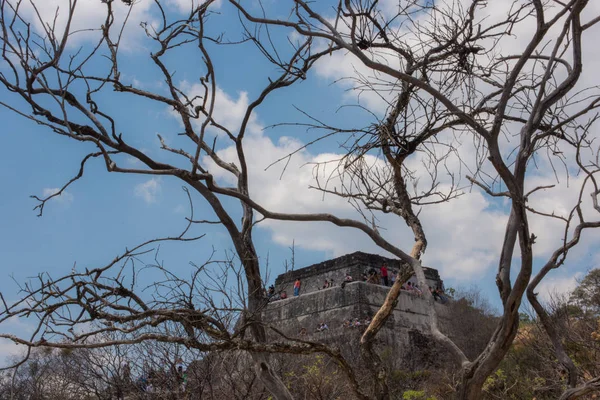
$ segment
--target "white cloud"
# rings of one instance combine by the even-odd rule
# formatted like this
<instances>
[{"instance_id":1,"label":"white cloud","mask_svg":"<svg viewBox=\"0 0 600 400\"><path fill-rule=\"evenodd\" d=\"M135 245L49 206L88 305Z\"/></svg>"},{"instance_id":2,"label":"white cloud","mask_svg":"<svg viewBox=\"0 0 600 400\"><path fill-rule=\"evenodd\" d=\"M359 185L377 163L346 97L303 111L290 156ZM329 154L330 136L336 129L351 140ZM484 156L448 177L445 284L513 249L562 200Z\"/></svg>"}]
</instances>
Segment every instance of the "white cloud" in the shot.
<instances>
[{"instance_id":1,"label":"white cloud","mask_svg":"<svg viewBox=\"0 0 600 400\"><path fill-rule=\"evenodd\" d=\"M151 204L156 202L158 197L161 192L161 183L159 178L154 177L146 181L135 186L134 191L135 196L142 198L147 204Z\"/></svg>"},{"instance_id":2,"label":"white cloud","mask_svg":"<svg viewBox=\"0 0 600 400\"><path fill-rule=\"evenodd\" d=\"M151 14L152 1L134 1L132 6L128 6L120 1L112 1L112 7L115 19L112 28L112 33L115 40L120 31L123 24L127 21L123 34L122 46L129 49L136 49L135 42L144 37L144 33L140 26L140 22L154 23ZM77 2L70 28L71 35L69 43L74 47L85 41L96 41L101 37L100 28L106 22L107 4L99 0L85 0ZM59 40L63 35L68 18L69 2L62 0L44 0L32 2L27 1L21 3L21 11L27 20L31 21L35 29L43 35L44 25L52 26L56 17L55 31ZM36 17L39 11L40 18Z\"/></svg>"},{"instance_id":3,"label":"white cloud","mask_svg":"<svg viewBox=\"0 0 600 400\"><path fill-rule=\"evenodd\" d=\"M553 175L531 177L527 182L527 191L540 186L556 185L552 188L538 191L530 196L528 205L537 211L562 217L568 217L571 210L577 203L581 186L584 181L583 175L572 177L568 180L564 179L557 182ZM563 244L565 223L557 219L538 215L530 213L530 231L538 237L534 246L534 250L538 255L547 256ZM582 214L589 221L598 219L598 214L593 210L589 193L590 189L589 182L582 199ZM575 250L581 252L595 245L590 236L590 232L583 231L582 239ZM576 223L573 223L569 232L572 233Z\"/></svg>"},{"instance_id":4,"label":"white cloud","mask_svg":"<svg viewBox=\"0 0 600 400\"><path fill-rule=\"evenodd\" d=\"M599 268L600 268L600 252L596 252L598 253L595 253L592 260L592 264L590 265L590 269Z\"/></svg>"},{"instance_id":5,"label":"white cloud","mask_svg":"<svg viewBox=\"0 0 600 400\"><path fill-rule=\"evenodd\" d=\"M507 205L496 199L491 199L475 186L471 192L448 203L423 208L420 216L428 238L429 246L423 260L425 264L439 269L444 274L472 281L497 264L507 219ZM340 154L332 153L313 154L305 150L298 153L290 160L282 179L280 177L284 162L265 171L266 167L274 161L284 157L302 145L297 140L283 137L276 143L259 133L245 141L245 151L251 175L250 180L252 195L265 207L274 211L302 213L313 212L327 212L344 217L361 218L344 199L330 195L323 197L322 193L307 188L315 184L313 167L314 163L339 158ZM358 250L382 253L365 235L355 230L338 228L325 223L296 224L273 221L267 221L258 225L271 231L273 241L288 246L293 242L298 246L308 249L324 251L335 256ZM564 214L573 206L582 177L570 177L569 186L564 178L553 189L539 192L530 197L529 205L540 211L560 213ZM546 258L559 246L562 235L561 226L556 220L531 215L531 231L539 237L534 247L535 255L540 261ZM409 251L413 241L413 236L402 220L395 217L378 215L382 234L405 251ZM467 134L466 139L450 137L441 141L460 147L461 159L451 153L445 165L452 171L458 171L466 165L474 165L476 152ZM552 168L543 161L538 160L538 167L527 179L528 189L549 183L556 183ZM428 177L422 167L423 156L418 154L407 160L409 169L417 171L420 187L426 187ZM588 234L576 249L571 252L569 261L576 260L595 244ZM236 154L232 146L219 152L226 161L235 162ZM441 189L451 181L451 176L440 176ZM335 178L330 182L330 188L339 187L339 179ZM321 170L320 180L325 180L332 168L327 171ZM216 174L219 179L229 179L228 174ZM338 66L344 62L338 60Z\"/></svg>"},{"instance_id":6,"label":"white cloud","mask_svg":"<svg viewBox=\"0 0 600 400\"><path fill-rule=\"evenodd\" d=\"M0 338L0 367L8 365L9 359L19 354L25 348L24 346L20 346L16 344L12 341L4 338Z\"/></svg>"},{"instance_id":7,"label":"white cloud","mask_svg":"<svg viewBox=\"0 0 600 400\"><path fill-rule=\"evenodd\" d=\"M206 2L206 0L167 0L167 4L181 13L188 13L195 7ZM213 9L221 7L222 0L215 0L211 6Z\"/></svg>"},{"instance_id":8,"label":"white cloud","mask_svg":"<svg viewBox=\"0 0 600 400\"><path fill-rule=\"evenodd\" d=\"M493 209L489 201L478 190L451 202L423 209L421 216L429 241L429 247L424 257L425 264L439 269L446 274L469 274L474 278L484 273L496 259L503 235L507 216ZM297 149L302 144L295 139L283 137L276 143L266 136L252 136L245 141L245 153L251 174L250 179L251 194L260 204L273 211L300 213L328 212L338 216L360 219L353 207L344 199L309 189L310 185L316 185L313 164L339 158L341 154L331 153L312 154L305 150L299 152L290 160L282 177L282 169L287 160L268 169L269 164ZM275 221L265 221L258 226L271 231L274 242L287 246L292 244L307 249L324 251L331 255L336 256L359 250L377 253L385 253L361 232L351 229L342 229L327 223L295 223ZM378 222L382 227L380 231L392 243L409 252L413 242L413 235L400 218L394 216L377 214ZM229 147L219 153L228 162L236 159L235 147ZM329 177L332 167L319 170L319 178L322 182ZM215 176L230 183L230 175L216 171ZM340 187L339 178L333 178L329 183L329 188Z\"/></svg>"},{"instance_id":9,"label":"white cloud","mask_svg":"<svg viewBox=\"0 0 600 400\"><path fill-rule=\"evenodd\" d=\"M20 337L24 337L33 333L36 326L30 323L25 319L17 317L11 317L2 323L2 330L0 333L5 334L12 334ZM4 338L0 338L0 367L6 366L12 356L19 355L26 347L21 345L17 345L13 341Z\"/></svg>"},{"instance_id":10,"label":"white cloud","mask_svg":"<svg viewBox=\"0 0 600 400\"><path fill-rule=\"evenodd\" d=\"M124 158L124 162L128 165L139 169L140 167L144 166L144 163L137 158L134 157L127 154ZM141 147L140 146L139 151L146 155L150 156L154 154L152 154L152 150L146 147ZM157 137L155 135L156 144L160 145L160 143Z\"/></svg>"},{"instance_id":11,"label":"white cloud","mask_svg":"<svg viewBox=\"0 0 600 400\"><path fill-rule=\"evenodd\" d=\"M123 73L121 75L121 80L125 82L129 81L135 87L139 89L147 90L157 92L157 93L166 92L166 85L164 81L158 80L142 80L138 79L135 75L131 75Z\"/></svg>"},{"instance_id":12,"label":"white cloud","mask_svg":"<svg viewBox=\"0 0 600 400\"><path fill-rule=\"evenodd\" d=\"M228 129L232 134L236 135L239 131L249 103L248 93L244 91L237 92L237 97L229 95L221 88L217 86L214 101L215 101L214 108L213 119L218 123ZM209 97L206 103L207 112L213 95L209 92L207 93L203 85L199 83L190 84L184 81L180 85L181 89L185 91L190 99L196 97L196 100L190 108L193 110L195 106L202 105L205 97ZM261 132L264 127L257 122L256 114L252 113L248 120L247 129L247 133L252 134L257 134ZM195 121L195 128L199 131L205 118L201 117ZM209 126L208 128L212 133L222 134L222 131ZM170 109L171 115L177 118L178 114Z\"/></svg>"},{"instance_id":13,"label":"white cloud","mask_svg":"<svg viewBox=\"0 0 600 400\"><path fill-rule=\"evenodd\" d=\"M144 165L139 159L129 155L125 157L125 161L128 165L133 166L140 166Z\"/></svg>"},{"instance_id":14,"label":"white cloud","mask_svg":"<svg viewBox=\"0 0 600 400\"><path fill-rule=\"evenodd\" d=\"M498 260L498 247L502 240L506 216L490 211L478 188L473 188L480 198L473 198L473 194L443 205L424 209L421 216L429 238L429 249L425 256L427 262L444 263L446 267L461 272L480 270L485 265ZM556 184L555 188L537 193L529 198L529 206L539 211L567 216L575 202L582 179L572 172L568 182L560 161L555 157L553 166L544 155L536 157L536 163L530 164L530 174L527 179L528 189L543 185ZM343 78L355 78L377 84L381 78L366 67L355 57L347 52L338 52L322 58L316 65L317 76L332 81L346 89L355 88L356 81ZM541 259L547 258L561 243L564 226L559 220L531 214L531 230L538 238L534 247L535 255ZM504 55L518 54L529 42L535 31L535 24L532 16L511 30L511 34L503 38L496 47L496 53ZM600 57L596 51L594 39L598 32L587 32L584 42L585 66L578 88L594 87L597 83L596 70L600 63ZM364 92L357 90L346 90L345 95L346 102L359 102L379 115L383 114L395 92ZM514 3L510 2L489 2L484 9L478 11L476 19L483 22L483 26L490 26L503 20ZM570 255L570 260L576 260L594 246L591 233L587 232L580 244ZM475 165L475 154L473 146L461 146L461 159L465 166ZM501 148L509 163L515 156L508 156L519 140L507 140L501 139ZM392 66L398 65L397 57L389 53L379 52L374 56L383 63ZM384 14L392 15L399 5L393 1L384 1L379 3ZM586 10L588 19L600 13L600 3L591 3ZM420 156L408 160L409 169L419 169ZM584 197L584 214L590 216L589 197L586 193ZM411 33L404 31L401 40L410 43L415 39ZM562 155L573 161L575 153L571 150L565 149ZM450 170L457 171L460 166L455 159L451 161ZM492 176L496 176L489 164L483 168ZM553 168L558 168L559 181L557 184ZM550 18L557 8L548 10L546 17ZM427 17L424 12L414 17L421 20ZM412 50L418 53L421 49L414 45ZM543 50L548 53L553 45L549 45ZM490 88L480 88L485 94ZM563 27L559 22L555 30ZM463 7L471 2L463 1ZM471 243L471 249L463 242ZM597 131L591 133L597 136Z\"/></svg>"},{"instance_id":15,"label":"white cloud","mask_svg":"<svg viewBox=\"0 0 600 400\"><path fill-rule=\"evenodd\" d=\"M68 205L72 203L74 199L74 196L70 193L64 190L61 194L53 198L52 200L65 205ZM61 190L58 188L44 188L42 192L43 196L44 197L48 197L54 194L59 192Z\"/></svg>"},{"instance_id":16,"label":"white cloud","mask_svg":"<svg viewBox=\"0 0 600 400\"><path fill-rule=\"evenodd\" d=\"M583 273L578 272L570 276L565 276L564 274L561 276L547 276L538 286L536 291L539 295L540 299L546 302L567 296L573 291L578 284L577 280L583 277Z\"/></svg>"},{"instance_id":17,"label":"white cloud","mask_svg":"<svg viewBox=\"0 0 600 400\"><path fill-rule=\"evenodd\" d=\"M472 281L494 266L498 261L507 219L507 206L500 200L492 199L474 186L471 192L448 203L423 208L420 215L430 244L423 260L425 264L439 269L444 274L462 278L465 282ZM315 153L305 150L299 152L290 160L281 179L282 169L287 161L265 170L274 161L284 157L302 145L297 140L284 137L275 142L263 134L257 117L251 119L253 135L245 139L245 153L251 174L250 181L252 196L261 204L273 211L301 213L316 212L327 212L344 217L361 218L344 199L310 190L309 185L315 185L313 163L339 158L338 149L329 152ZM293 242L302 248L325 251L333 256L359 250L382 253L365 235L355 230L338 228L326 223L296 223L265 221L258 226L270 231L274 242L289 246ZM347 53L338 52L322 58L316 65L317 73L321 78L338 82L345 89L353 84L339 78L353 76L374 79L374 73ZM530 198L530 206L548 212L564 213L570 209L579 179L571 179L569 187L564 179L555 189L537 193ZM561 226L551 219L531 215L531 231L539 237L534 248L536 257L544 259L560 244ZM234 131L238 128L248 102L246 92L232 96L218 89L217 96L216 119ZM447 145L460 146L461 159L451 153L445 165L452 171L461 171L476 164L476 151L470 135L442 137L440 148ZM405 251L409 251L414 239L412 234L401 219L387 215L377 215L383 235ZM503 54L513 54L519 51L529 39L534 26L525 22L499 45ZM360 94L361 103L381 114L394 92ZM553 181L553 170L544 160L538 160L538 170L533 170L528 179L528 188ZM421 188L428 185L428 177L422 166L423 154L417 154L407 161L408 168L416 172ZM502 17L512 2L492 2L486 10L490 17L485 22L489 24ZM229 147L218 152L227 162L237 162L235 148ZM398 60L384 53L381 58L392 66L397 65ZM440 176L440 189L451 183L451 176ZM217 178L231 183L231 176L225 173L214 172ZM592 82L594 68L586 68L588 74L581 82ZM506 142L501 144L504 154L508 155L514 144ZM201 84L190 86L192 94L203 94ZM580 248L587 249L593 245L592 239L582 241ZM346 96L356 102L358 91L348 91ZM594 66L600 57L588 57L585 62ZM320 180L326 180L331 169L320 171ZM330 180L330 187L340 186L339 177ZM383 5L389 8L398 7L391 1ZM570 286L562 281L561 287ZM298 38L291 34L292 41Z\"/></svg>"}]
</instances>

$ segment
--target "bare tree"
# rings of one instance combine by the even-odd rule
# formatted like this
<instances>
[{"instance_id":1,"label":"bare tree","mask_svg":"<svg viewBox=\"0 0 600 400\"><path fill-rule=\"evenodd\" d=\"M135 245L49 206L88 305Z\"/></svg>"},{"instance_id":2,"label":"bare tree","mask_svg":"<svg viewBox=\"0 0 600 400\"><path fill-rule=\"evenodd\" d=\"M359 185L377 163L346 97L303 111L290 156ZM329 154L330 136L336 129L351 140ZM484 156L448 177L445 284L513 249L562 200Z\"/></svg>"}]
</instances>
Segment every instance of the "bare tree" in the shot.
<instances>
[{"instance_id":1,"label":"bare tree","mask_svg":"<svg viewBox=\"0 0 600 400\"><path fill-rule=\"evenodd\" d=\"M108 393L106 382L111 376L98 374L97 365L89 362L91 350L83 349L72 351L68 349L57 350L50 348L41 348L35 350L30 356L27 361L16 370L8 373L1 389L3 399L97 399L101 400L112 398ZM109 369L111 365L105 365L105 371ZM89 375L93 370L93 376Z\"/></svg>"},{"instance_id":2,"label":"bare tree","mask_svg":"<svg viewBox=\"0 0 600 400\"><path fill-rule=\"evenodd\" d=\"M47 202L82 177L87 163L100 158L109 172L163 176L178 179L204 199L217 219L196 219L192 213L180 235L152 240L127 250L106 266L57 278L44 274L23 286L23 298L13 305L5 302L0 321L34 314L40 319L31 337L1 336L31 347L86 348L156 341L181 344L197 351L248 350L261 383L278 399L292 399L290 391L269 365L270 352L305 353L323 352L333 358L348 378L356 398L368 398L339 350L303 340L269 342L260 311L264 305L260 264L252 236L255 225L265 219L288 221L322 221L363 231L380 247L402 260L407 267L390 291L387 300L361 338L363 357L376 380L375 398L389 398L385 368L373 348L374 338L390 315L404 278L414 272L423 288L427 287L420 258L427 248L427 238L415 207L444 203L463 193L459 184L460 171L450 171L451 185L439 185L448 158L461 150L446 135L470 135L476 153L468 180L491 196L508 198L511 208L499 257L497 282L504 309L487 347L471 361L439 328L433 298L429 293L431 335L450 349L463 372L458 398L479 399L483 383L505 356L517 332L521 301L529 285L530 301L535 302L535 288L549 271L560 266L585 229L600 226L597 220L590 222L583 194L591 194L596 212L599 190L596 182L599 166L592 128L599 97L595 87L583 90L577 86L582 72L582 42L600 18L594 15L581 21L590 4L583 0L544 3L540 0L516 3L499 23L485 20L486 2L480 0L436 2L400 1L391 14L375 0L334 2L329 12L301 0L291 1L289 19L270 18L265 10L256 16L242 3L232 0L228 3L241 14L246 40L254 43L278 71L245 111L238 130L229 129L217 116L218 83L210 47L224 42L209 24L213 1L192 5L187 16L174 18L158 0L153 1L159 23L142 25L151 47L150 61L160 73L167 91L152 91L125 82L119 60L123 28L115 24L115 1L103 1L106 17L95 45L75 50L69 46L77 0L70 0L65 25L46 23L33 2L26 4L34 10L30 21L21 10L27 5L21 0L0 0L2 56L7 68L0 74L0 82L19 101L2 105L66 138L94 146L94 150L82 159L79 172L56 193L48 197L37 197L40 216ZM317 182L317 188L329 194L348 198L364 216L362 222L333 215L272 212L252 198L245 144L253 112L273 93L305 79L312 65L333 52L347 52L374 73L357 81L361 90L379 93L389 104L382 117L363 129L342 130L314 120L309 125L352 136L338 170L344 184L338 189ZM165 277L149 297L135 290L139 261L151 245L166 241L194 241L202 238L188 235L193 224L220 223L229 235L236 257L195 267L189 277L181 278L159 263L149 263ZM119 122L100 98L111 91L113 95L149 101L171 108L183 127L184 146L175 148L160 137L162 156L149 156L120 133ZM533 206L535 194L549 186L528 187L528 171L542 153L565 164L569 173L583 176L580 197L567 217ZM566 225L563 243L543 270L532 280L535 235L529 230L531 214L562 220ZM194 93L173 78L172 53L193 48L201 55L200 93ZM415 242L407 252L380 235L375 218L378 212L396 214L415 236ZM496 44L524 23L536 22L536 30L521 53L507 56L496 53ZM302 40L282 45L271 40L270 29L288 28ZM202 276L211 264L227 268L212 288ZM108 330L124 333L123 339L100 342L90 340ZM73 328L92 321L103 321L105 326L78 334ZM122 165L119 155L128 155L141 162L142 167L130 168ZM240 298L226 295L231 270L234 276ZM423 154L424 169L416 173L407 161ZM233 147L235 163L219 154L224 142ZM513 253L518 241L520 265L516 277ZM571 387L590 385L577 377L569 381ZM109 60L101 72L93 63L98 59ZM374 165L367 160L372 153L380 156ZM430 176L424 186L418 186L422 176ZM241 321L233 327L234 315L241 315Z\"/></svg>"},{"instance_id":3,"label":"bare tree","mask_svg":"<svg viewBox=\"0 0 600 400\"><path fill-rule=\"evenodd\" d=\"M227 210L214 185L211 169L216 168L231 176L236 182L229 190L243 197L249 196L248 169L246 164L243 143L253 110L272 92L292 84L304 76L305 72L319 55L308 55L312 40L308 39L301 47L287 51L289 57L280 61L281 70L248 107L238 131L232 132L214 118L217 88L214 66L206 44L220 42L219 36L212 37L204 30L212 0L193 6L185 18L170 20L160 2L153 2L159 16L159 26L144 25L145 33L154 47L149 59L160 72L168 89L166 94L150 92L122 82L119 57L123 28L115 24L114 1L103 1L106 15L97 43L81 53L68 47L77 0L69 1L64 28L43 20L35 3L3 0L0 4L3 60L8 69L0 77L3 86L27 103L29 111L20 111L8 104L3 105L67 138L96 146L96 150L83 158L78 174L52 196L37 197L40 216L48 200L60 194L83 175L86 164L96 158L101 158L110 172L177 177L202 196L212 209L217 221L194 220L192 215L186 228L179 236L154 240L128 250L106 266L56 279L41 275L37 284L23 286L23 299L14 305L5 304L2 320L21 315L39 314L40 318L37 328L29 340L16 340L36 347L51 343L59 347L100 345L82 342L106 330L134 333L145 327L155 327L174 320L182 327L178 336L146 332L111 344L138 343L148 339L182 343L204 351L246 346L235 341L242 333L232 333L219 315L219 307L207 308L197 303L197 279L202 270L200 266L189 281L167 275L167 281L175 279L182 285L167 294L148 301L134 292L135 270L127 282L120 272L112 274L113 267L123 272L126 264L145 252L144 246L166 240L186 241L199 239L185 236L192 224L216 222L225 226L244 272L244 305L233 310L243 310L245 322L240 325L243 333L249 328L254 343L261 343L262 349L255 349L250 353L256 361L256 371L262 381L277 398L292 398L278 376L273 375L268 364L265 327L261 324L260 310L264 304L259 262L252 238L255 221L253 208L241 201L238 209ZM171 148L160 138L165 153L175 154L183 158L190 167L179 167L150 157L128 143L126 135L118 133L118 122L104 111L97 97L106 90L163 104L176 112L192 150ZM204 62L201 83L204 92L198 95L187 93L174 82L168 60L171 52L191 46L197 48ZM217 137L237 147L237 165L221 158L215 149ZM66 328L99 319L104 321L109 327L71 336ZM142 168L123 168L115 157L120 154L129 155L142 162ZM92 71L92 61L105 57L110 61L103 72ZM22 9L27 6L33 8L33 22L24 18ZM234 213L242 213L241 224L234 223ZM32 25L38 24L43 28L40 36ZM205 343L205 336L211 337L218 342Z\"/></svg>"},{"instance_id":4,"label":"bare tree","mask_svg":"<svg viewBox=\"0 0 600 400\"><path fill-rule=\"evenodd\" d=\"M309 2L295 1L290 5L292 18L284 20L253 14L238 3L239 8L246 18L257 23L290 27L301 36L322 39L331 51L345 51L373 72L369 77L359 76L355 88L364 91L391 91L385 116L367 128L352 131L347 151L338 168L340 186L317 185L326 193L347 198L372 216L373 210L399 215L416 235L409 262L423 285L424 281L419 259L427 245L425 233L413 207L448 200L461 194L455 170L449 172L452 178L449 188L441 191L439 175L445 168L445 155L456 150L454 143L443 136L451 132L472 134L476 155L468 180L491 196L509 198L511 207L498 264L497 284L504 309L494 334L483 352L472 361L438 330L433 308L431 314L433 334L453 350L463 368L463 380L459 389L459 398L479 398L482 384L506 354L517 332L519 307L526 289L529 300L543 321L545 312L536 299L535 288L548 272L562 265L569 250L576 245L585 229L599 227L598 215L591 219L590 211L596 210L599 192L596 181L599 170L598 151L592 143L597 136L593 130L599 99L596 84L579 86L583 66L582 46L584 39L593 37L591 30L600 19L598 15L588 13L589 1L549 2L514 2L501 17L486 22L486 1L438 2L401 1L389 12L377 1L340 1L329 15ZM579 197L568 215L559 215L553 210L540 210L534 203L534 193L554 186L528 186L532 174L528 172L542 155L548 155L548 168L554 168L554 161L564 165L566 173L583 176ZM535 278L531 280L536 235L530 231L531 215L557 219L564 223L563 243ZM521 53L507 55L499 54L496 45L523 24L536 24ZM568 384L573 388L581 382L549 324L545 326L554 341L558 357L571 372ZM384 305L363 337L363 345L367 344L391 312ZM405 164L410 156L424 152L424 171L413 171ZM330 134L347 132L312 119L309 126L324 129ZM520 270L514 277L513 254L518 241ZM366 155L379 151L382 157L371 164L366 159ZM398 294L398 286L389 293L386 304L392 304ZM430 176L427 187L417 189L418 179ZM379 395L385 398L387 390L384 377L380 382ZM582 197L592 195L592 208ZM591 384L583 382L586 391ZM389 249L399 257L407 258Z\"/></svg>"}]
</instances>

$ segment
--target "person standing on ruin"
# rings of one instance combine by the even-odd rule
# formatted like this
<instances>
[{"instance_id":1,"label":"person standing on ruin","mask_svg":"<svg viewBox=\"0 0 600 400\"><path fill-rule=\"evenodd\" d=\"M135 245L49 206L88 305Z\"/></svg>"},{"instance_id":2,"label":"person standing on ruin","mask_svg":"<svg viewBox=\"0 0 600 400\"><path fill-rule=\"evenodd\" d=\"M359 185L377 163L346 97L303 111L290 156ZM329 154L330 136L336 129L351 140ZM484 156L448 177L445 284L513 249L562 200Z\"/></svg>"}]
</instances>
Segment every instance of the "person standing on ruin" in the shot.
<instances>
[{"instance_id":1,"label":"person standing on ruin","mask_svg":"<svg viewBox=\"0 0 600 400\"><path fill-rule=\"evenodd\" d=\"M386 263L384 263L380 269L381 279L381 281L384 286L389 286L388 272Z\"/></svg>"},{"instance_id":2,"label":"person standing on ruin","mask_svg":"<svg viewBox=\"0 0 600 400\"><path fill-rule=\"evenodd\" d=\"M301 286L301 282L299 278L295 281L293 288L294 286L294 296L299 296L299 294Z\"/></svg>"}]
</instances>

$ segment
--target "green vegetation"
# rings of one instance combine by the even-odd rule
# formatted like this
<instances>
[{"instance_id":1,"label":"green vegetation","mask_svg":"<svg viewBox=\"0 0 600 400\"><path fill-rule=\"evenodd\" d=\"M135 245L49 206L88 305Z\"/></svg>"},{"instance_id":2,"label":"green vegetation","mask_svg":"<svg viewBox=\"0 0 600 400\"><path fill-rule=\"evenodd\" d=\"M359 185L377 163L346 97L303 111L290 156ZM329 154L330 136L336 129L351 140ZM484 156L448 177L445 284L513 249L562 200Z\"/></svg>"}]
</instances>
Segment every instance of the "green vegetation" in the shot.
<instances>
[{"instance_id":1,"label":"green vegetation","mask_svg":"<svg viewBox=\"0 0 600 400\"><path fill-rule=\"evenodd\" d=\"M437 400L436 397L432 396L427 396L424 391L418 391L411 390L404 392L402 399L405 400Z\"/></svg>"}]
</instances>

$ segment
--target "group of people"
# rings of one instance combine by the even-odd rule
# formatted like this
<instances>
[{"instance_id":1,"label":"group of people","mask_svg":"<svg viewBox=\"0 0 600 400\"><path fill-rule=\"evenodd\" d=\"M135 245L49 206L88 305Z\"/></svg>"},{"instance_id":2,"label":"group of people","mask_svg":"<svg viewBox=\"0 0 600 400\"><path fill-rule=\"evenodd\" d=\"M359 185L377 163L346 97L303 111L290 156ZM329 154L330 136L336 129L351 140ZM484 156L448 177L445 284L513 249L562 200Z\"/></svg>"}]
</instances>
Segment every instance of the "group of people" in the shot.
<instances>
[{"instance_id":1,"label":"group of people","mask_svg":"<svg viewBox=\"0 0 600 400\"><path fill-rule=\"evenodd\" d=\"M356 328L367 327L371 323L371 319L372 318L368 317L363 320L357 318L344 320L341 326L343 328ZM315 332L322 332L327 331L330 329L328 325L325 321L321 321L316 328ZM299 331L300 336L304 336L308 334L306 328L301 328L300 333Z\"/></svg>"},{"instance_id":2,"label":"group of people","mask_svg":"<svg viewBox=\"0 0 600 400\"><path fill-rule=\"evenodd\" d=\"M449 300L449 299L441 288L434 289L433 287L429 286L429 290L435 301L438 301L445 305ZM402 285L401 289L418 295L419 296L423 296L423 291L419 287L417 283L413 283L409 281L406 284Z\"/></svg>"},{"instance_id":3,"label":"group of people","mask_svg":"<svg viewBox=\"0 0 600 400\"><path fill-rule=\"evenodd\" d=\"M363 273L362 278L363 282L378 284L385 286L389 286L393 285L396 279L397 275L397 271L393 270L389 271L386 264L384 263L378 272L372 267L367 271Z\"/></svg>"},{"instance_id":4,"label":"group of people","mask_svg":"<svg viewBox=\"0 0 600 400\"><path fill-rule=\"evenodd\" d=\"M409 281L406 284L402 285L401 289L407 291L412 292L420 296L423 294L422 290L419 288L417 283L413 283Z\"/></svg>"},{"instance_id":5,"label":"group of people","mask_svg":"<svg viewBox=\"0 0 600 400\"><path fill-rule=\"evenodd\" d=\"M352 319L352 318L345 320L342 324L342 328L356 328L367 327L371 323L371 319L372 318L368 317L363 320L356 318ZM326 321L321 321L317 326L314 333L318 333L327 331L330 329ZM299 332L299 336L305 336L309 333L306 328L302 327Z\"/></svg>"},{"instance_id":6,"label":"group of people","mask_svg":"<svg viewBox=\"0 0 600 400\"><path fill-rule=\"evenodd\" d=\"M430 286L430 290L434 300L441 302L442 304L446 304L449 300L449 299L441 288L434 289Z\"/></svg>"},{"instance_id":7,"label":"group of people","mask_svg":"<svg viewBox=\"0 0 600 400\"><path fill-rule=\"evenodd\" d=\"M321 321L317 326L315 330L315 334L316 333L327 331L329 330L329 326L328 325L325 321ZM300 337L308 335L308 332L306 328L304 327L302 327L299 332L299 335Z\"/></svg>"},{"instance_id":8,"label":"group of people","mask_svg":"<svg viewBox=\"0 0 600 400\"><path fill-rule=\"evenodd\" d=\"M284 290L280 292L276 292L274 285L270 285L268 289L263 288L263 297L269 302L284 300L288 298L288 293ZM294 291L294 296L299 296L301 285L300 279L297 279L294 283L293 287Z\"/></svg>"},{"instance_id":9,"label":"group of people","mask_svg":"<svg viewBox=\"0 0 600 400\"><path fill-rule=\"evenodd\" d=\"M276 293L274 285L270 285L268 290L264 290L264 296L269 302L287 299L288 297L287 292L285 291L281 291L280 293Z\"/></svg>"},{"instance_id":10,"label":"group of people","mask_svg":"<svg viewBox=\"0 0 600 400\"><path fill-rule=\"evenodd\" d=\"M322 289L326 289L335 286L333 279L325 279L324 283L322 287Z\"/></svg>"},{"instance_id":11,"label":"group of people","mask_svg":"<svg viewBox=\"0 0 600 400\"><path fill-rule=\"evenodd\" d=\"M318 332L322 332L330 329L325 321L322 321L318 326L316 330Z\"/></svg>"},{"instance_id":12,"label":"group of people","mask_svg":"<svg viewBox=\"0 0 600 400\"><path fill-rule=\"evenodd\" d=\"M352 276L348 273L347 272L341 284L341 287L344 288L346 284L354 281ZM322 289L326 289L335 286L333 279L325 279L325 281L322 287Z\"/></svg>"},{"instance_id":13,"label":"group of people","mask_svg":"<svg viewBox=\"0 0 600 400\"><path fill-rule=\"evenodd\" d=\"M384 286L390 286L394 284L397 278L398 272L394 270L389 271L385 262L378 273L375 268L371 268L367 271L363 273L362 278L363 281L371 283L380 284ZM429 290L435 301L439 301L443 304L447 303L449 299L441 288L435 289L429 286ZM409 281L402 285L401 289L415 294L421 296L423 295L423 291L419 288L418 284Z\"/></svg>"},{"instance_id":14,"label":"group of people","mask_svg":"<svg viewBox=\"0 0 600 400\"><path fill-rule=\"evenodd\" d=\"M385 286L393 286L398 276L398 271L394 270L388 270L387 264L384 263L379 269L379 271L372 267L362 273L362 281L370 283L379 284ZM271 285L268 290L265 290L265 297L270 301L284 300L288 298L287 292L283 291L277 294L273 285ZM423 295L423 291L419 288L418 284L409 281L402 285L401 289L420 296ZM441 288L434 289L429 287L430 292L435 300L445 304L449 300ZM294 296L299 296L302 285L301 279L297 278L293 285ZM336 285L332 278L326 278L322 286L317 289L328 289ZM342 289L347 284L355 280L348 271L341 283Z\"/></svg>"},{"instance_id":15,"label":"group of people","mask_svg":"<svg viewBox=\"0 0 600 400\"><path fill-rule=\"evenodd\" d=\"M344 321L342 325L343 328L356 328L367 327L371 322L371 318L368 317L362 321L358 318L350 319Z\"/></svg>"}]
</instances>

